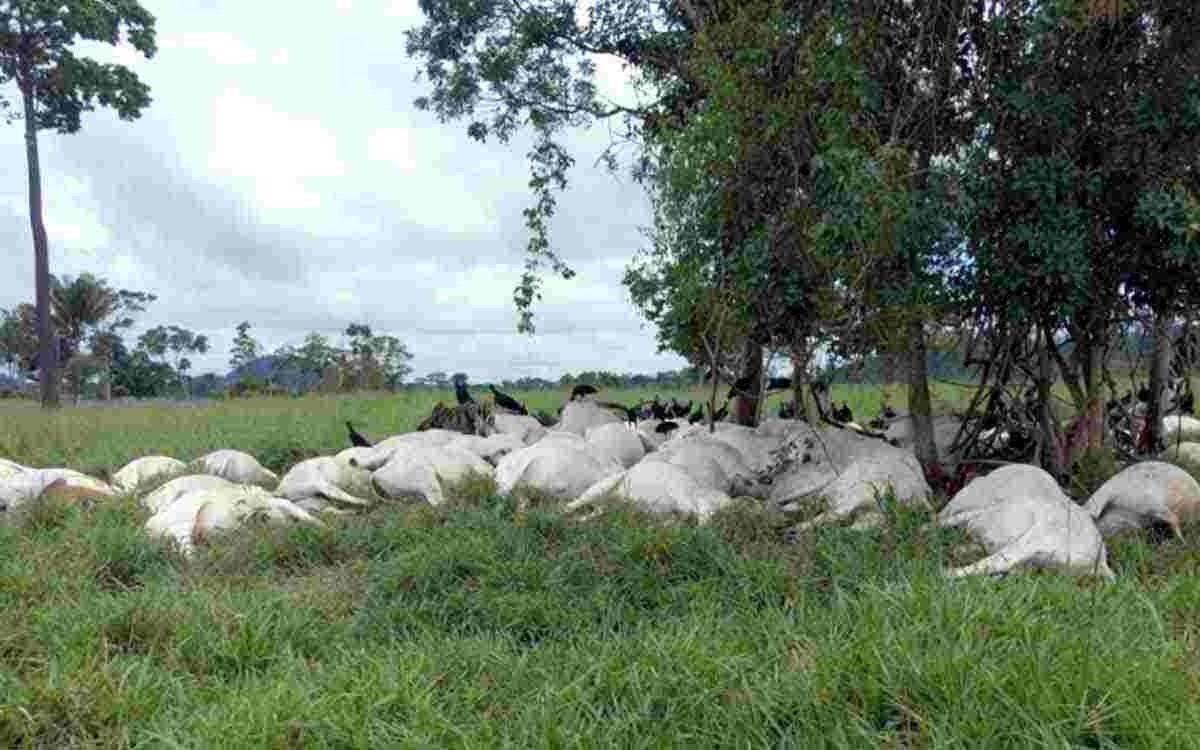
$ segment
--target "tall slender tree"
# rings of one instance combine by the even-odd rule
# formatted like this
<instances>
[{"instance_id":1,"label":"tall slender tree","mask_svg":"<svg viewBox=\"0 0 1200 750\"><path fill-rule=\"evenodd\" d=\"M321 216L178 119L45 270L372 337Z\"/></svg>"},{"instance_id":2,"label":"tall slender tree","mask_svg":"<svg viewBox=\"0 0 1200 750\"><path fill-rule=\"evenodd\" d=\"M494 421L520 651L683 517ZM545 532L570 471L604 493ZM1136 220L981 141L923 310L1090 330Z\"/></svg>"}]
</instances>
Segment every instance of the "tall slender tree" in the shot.
<instances>
[{"instance_id":1,"label":"tall slender tree","mask_svg":"<svg viewBox=\"0 0 1200 750\"><path fill-rule=\"evenodd\" d=\"M81 113L93 110L97 104L115 109L120 119L134 120L150 102L149 90L127 66L106 64L76 55L74 44L82 39L115 45L125 40L149 59L156 53L154 17L135 0L0 0L0 85L14 81L23 101L20 114L10 114L9 120L24 119L30 218L34 247L37 324L39 328L40 367L43 408L55 408L59 405L57 349L52 331L48 242L43 217L41 181L37 132L48 128L67 135L81 129ZM7 113L13 111L1 92L0 104Z\"/></svg>"}]
</instances>

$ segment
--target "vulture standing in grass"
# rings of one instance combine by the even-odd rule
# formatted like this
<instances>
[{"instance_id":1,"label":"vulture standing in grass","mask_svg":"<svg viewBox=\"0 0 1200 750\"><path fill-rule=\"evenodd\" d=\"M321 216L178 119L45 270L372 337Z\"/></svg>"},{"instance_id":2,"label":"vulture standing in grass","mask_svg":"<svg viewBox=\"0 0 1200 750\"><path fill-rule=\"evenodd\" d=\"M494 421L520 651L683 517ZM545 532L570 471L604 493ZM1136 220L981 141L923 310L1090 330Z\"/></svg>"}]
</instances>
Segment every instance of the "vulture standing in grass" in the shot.
<instances>
[{"instance_id":1,"label":"vulture standing in grass","mask_svg":"<svg viewBox=\"0 0 1200 750\"><path fill-rule=\"evenodd\" d=\"M837 407L833 410L832 415L836 421L845 423L853 421L853 414L847 402L843 402L842 407Z\"/></svg>"},{"instance_id":2,"label":"vulture standing in grass","mask_svg":"<svg viewBox=\"0 0 1200 750\"><path fill-rule=\"evenodd\" d=\"M464 382L460 380L461 381L455 381L455 393L458 405L463 405L473 403L475 402L469 393Z\"/></svg>"},{"instance_id":3,"label":"vulture standing in grass","mask_svg":"<svg viewBox=\"0 0 1200 750\"><path fill-rule=\"evenodd\" d=\"M373 443L356 431L351 422L348 419L345 423L347 427L349 435L349 439L352 447L373 447Z\"/></svg>"},{"instance_id":4,"label":"vulture standing in grass","mask_svg":"<svg viewBox=\"0 0 1200 750\"><path fill-rule=\"evenodd\" d=\"M526 407L518 402L510 396L496 389L495 385L490 383L489 387L493 395L496 404L505 409L520 415L529 415Z\"/></svg>"},{"instance_id":5,"label":"vulture standing in grass","mask_svg":"<svg viewBox=\"0 0 1200 750\"><path fill-rule=\"evenodd\" d=\"M667 436L672 432L679 429L679 424L673 421L663 421L655 427L655 432Z\"/></svg>"}]
</instances>

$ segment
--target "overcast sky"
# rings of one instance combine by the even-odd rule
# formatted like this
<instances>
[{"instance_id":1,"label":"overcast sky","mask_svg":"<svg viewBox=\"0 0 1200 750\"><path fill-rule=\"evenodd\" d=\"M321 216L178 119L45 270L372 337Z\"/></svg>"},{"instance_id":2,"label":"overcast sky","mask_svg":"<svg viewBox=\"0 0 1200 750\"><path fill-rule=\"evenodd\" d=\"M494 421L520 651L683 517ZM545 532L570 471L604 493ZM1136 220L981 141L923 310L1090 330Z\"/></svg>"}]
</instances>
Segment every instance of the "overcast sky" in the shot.
<instances>
[{"instance_id":1,"label":"overcast sky","mask_svg":"<svg viewBox=\"0 0 1200 750\"><path fill-rule=\"evenodd\" d=\"M307 0L297 3L232 0L141 0L157 18L159 53L148 61L129 48L87 47L93 58L129 64L151 88L153 103L140 119L129 124L102 110L86 116L78 135L38 134L52 273L74 275L90 270L119 287L154 292L159 298L142 317L143 327L176 324L209 335L213 351L197 360L194 372L226 371L234 325L246 319L268 351L317 330L336 339L350 322L364 322L407 343L416 373L464 371L477 381L598 369L647 373L684 366L679 357L655 354L654 331L634 311L620 282L625 264L644 241L638 229L650 221L646 199L625 170L618 177L593 164L610 137L603 125L572 139L577 165L552 227L552 240L579 273L572 281L549 281L536 312L537 336L518 336L512 293L521 268L527 236L521 211L528 205L526 142L481 145L466 138L463 124L443 125L411 104L426 89L412 80L417 66L404 55L403 31L422 20L416 0ZM10 167L0 172L0 239L10 272L0 275L0 309L34 299L22 123L0 125L0 147ZM602 92L629 101L620 67L612 59L599 61Z\"/></svg>"}]
</instances>

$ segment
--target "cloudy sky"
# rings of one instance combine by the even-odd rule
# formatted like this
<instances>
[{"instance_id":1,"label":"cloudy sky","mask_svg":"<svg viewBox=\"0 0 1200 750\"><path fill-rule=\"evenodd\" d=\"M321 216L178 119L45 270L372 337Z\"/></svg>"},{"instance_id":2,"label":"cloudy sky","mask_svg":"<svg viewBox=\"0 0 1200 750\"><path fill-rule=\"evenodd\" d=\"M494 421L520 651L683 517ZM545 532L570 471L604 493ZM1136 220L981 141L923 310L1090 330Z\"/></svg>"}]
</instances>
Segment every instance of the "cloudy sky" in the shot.
<instances>
[{"instance_id":1,"label":"cloudy sky","mask_svg":"<svg viewBox=\"0 0 1200 750\"><path fill-rule=\"evenodd\" d=\"M416 373L465 371L476 381L530 375L549 377L589 369L650 372L681 367L681 358L655 354L654 331L634 311L620 282L624 266L644 241L638 229L650 220L645 196L626 174L615 176L593 163L610 138L603 125L573 138L577 164L553 225L553 242L579 273L572 281L549 281L537 314L538 336L517 336L512 294L524 258L527 142L481 145L468 139L460 124L443 125L411 105L424 87L413 80L417 67L404 53L402 31L422 21L416 0L307 0L297 3L232 0L142 0L158 21L159 53L147 61L130 48L86 47L93 58L128 63L151 88L153 103L140 120L125 124L104 110L85 116L83 131L69 136L40 132L44 197L53 274L95 272L119 287L150 291L159 297L143 317L143 327L174 323L208 335L214 347L193 371L225 371L235 324L247 319L266 349L299 342L312 330L337 338L350 322L368 322L376 332L395 335L408 344ZM34 299L33 270L21 123L0 126L0 147L11 167L0 172L0 239L9 272L0 275L0 309ZM629 100L619 64L600 59L600 88L614 99Z\"/></svg>"}]
</instances>

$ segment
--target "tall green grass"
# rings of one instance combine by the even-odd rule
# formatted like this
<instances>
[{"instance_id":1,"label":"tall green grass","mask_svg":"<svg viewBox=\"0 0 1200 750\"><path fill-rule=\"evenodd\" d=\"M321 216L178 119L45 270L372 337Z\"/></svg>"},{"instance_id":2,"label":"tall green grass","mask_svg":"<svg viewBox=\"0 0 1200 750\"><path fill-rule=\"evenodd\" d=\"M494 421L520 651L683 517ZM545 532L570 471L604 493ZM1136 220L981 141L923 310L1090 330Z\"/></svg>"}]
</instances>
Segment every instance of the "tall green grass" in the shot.
<instances>
[{"instance_id":1,"label":"tall green grass","mask_svg":"<svg viewBox=\"0 0 1200 750\"><path fill-rule=\"evenodd\" d=\"M69 507L34 524L0 526L0 746L11 747L1000 747L1193 747L1200 725L1195 629L1200 613L1200 583L1188 572L1200 557L1195 543L1169 545L1170 570L1145 568L1145 559L1162 555L1134 536L1115 548L1121 581L1108 587L1044 574L1002 580L950 581L940 570L961 560L962 536L930 527L921 514L905 512L871 533L828 528L788 547L776 542L783 520L752 505L725 510L704 528L621 512L582 525L547 510L524 513L478 487L445 509L387 505L324 530L252 528L222 539L188 564L140 535L141 513L130 500L89 512Z\"/></svg>"}]
</instances>

